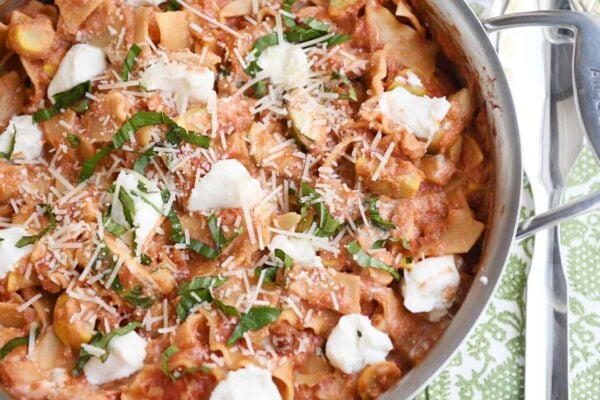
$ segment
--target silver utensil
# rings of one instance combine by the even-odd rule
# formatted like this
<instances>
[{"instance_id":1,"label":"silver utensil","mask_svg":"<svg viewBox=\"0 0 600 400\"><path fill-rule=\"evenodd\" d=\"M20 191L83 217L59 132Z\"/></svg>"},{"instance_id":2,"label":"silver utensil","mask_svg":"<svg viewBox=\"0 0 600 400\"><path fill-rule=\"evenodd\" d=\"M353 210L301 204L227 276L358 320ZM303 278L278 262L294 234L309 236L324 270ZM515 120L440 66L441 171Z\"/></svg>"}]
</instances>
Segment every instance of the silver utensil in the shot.
<instances>
[{"instance_id":1,"label":"silver utensil","mask_svg":"<svg viewBox=\"0 0 600 400\"><path fill-rule=\"evenodd\" d=\"M527 399L569 399L568 362L568 309L567 282L562 263L556 223L568 217L589 211L595 207L600 199L600 193L596 193L559 208L563 188L569 172L581 149L583 135L576 116L580 114L582 125L596 154L600 154L600 98L596 90L600 85L600 65L595 65L593 60L599 57L598 50L600 42L600 21L593 16L566 11L550 11L531 14L514 15L494 19L487 22L488 27L495 30L508 27L531 26L558 26L576 31L575 45L570 44L568 35L553 32L547 51L549 69L550 89L546 105L546 124L538 141L549 156L538 167L525 162L525 168L535 170L541 179L541 189L535 193L549 211L519 225L517 238L526 237L542 229L552 226L549 231L537 239L536 247L543 250L534 256L534 267L529 273L527 291L526 376L525 395Z\"/></svg>"}]
</instances>

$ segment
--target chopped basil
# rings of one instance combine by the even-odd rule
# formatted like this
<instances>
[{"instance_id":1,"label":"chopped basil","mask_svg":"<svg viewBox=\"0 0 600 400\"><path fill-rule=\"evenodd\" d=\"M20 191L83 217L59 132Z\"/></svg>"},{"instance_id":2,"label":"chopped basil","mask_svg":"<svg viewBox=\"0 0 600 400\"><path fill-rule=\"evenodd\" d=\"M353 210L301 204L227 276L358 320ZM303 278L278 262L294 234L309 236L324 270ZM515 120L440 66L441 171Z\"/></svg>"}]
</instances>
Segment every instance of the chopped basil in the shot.
<instances>
[{"instance_id":1,"label":"chopped basil","mask_svg":"<svg viewBox=\"0 0 600 400\"><path fill-rule=\"evenodd\" d=\"M136 285L132 290L121 293L120 297L128 303L132 305L140 307L146 309L150 308L156 301L151 297L143 296L142 289L140 285Z\"/></svg>"},{"instance_id":2,"label":"chopped basil","mask_svg":"<svg viewBox=\"0 0 600 400\"><path fill-rule=\"evenodd\" d=\"M243 314L237 324L227 342L227 346L231 346L237 343L243 336L245 332L258 330L277 320L281 314L282 310L278 308L265 306L259 307L252 307L248 312Z\"/></svg>"},{"instance_id":3,"label":"chopped basil","mask_svg":"<svg viewBox=\"0 0 600 400\"><path fill-rule=\"evenodd\" d=\"M169 0L167 1L166 10L169 11L177 11L181 9L181 4L177 1L179 0Z\"/></svg>"},{"instance_id":4,"label":"chopped basil","mask_svg":"<svg viewBox=\"0 0 600 400\"><path fill-rule=\"evenodd\" d=\"M98 331L92 339L89 345L105 350L105 354L100 357L101 361L105 362L109 355L108 348L109 343L115 336L123 336L143 326L138 322L132 322L125 326L115 329L104 335ZM77 362L71 373L74 376L79 376L84 367L91 358L93 356L81 347L80 349Z\"/></svg>"},{"instance_id":5,"label":"chopped basil","mask_svg":"<svg viewBox=\"0 0 600 400\"><path fill-rule=\"evenodd\" d=\"M331 215L327 207L321 199L320 201L320 195L311 187L306 182L302 182L300 189L300 197L299 201L301 208L301 213L302 217L306 217L311 206L314 207L318 223L315 233L316 236L325 237L329 237L335 235L339 230L342 224Z\"/></svg>"},{"instance_id":6,"label":"chopped basil","mask_svg":"<svg viewBox=\"0 0 600 400\"><path fill-rule=\"evenodd\" d=\"M18 347L28 345L29 343L29 335L25 335L27 336L13 338L4 344L0 350L0 360L4 359L8 354ZM40 328L38 327L34 333L36 340L40 333Z\"/></svg>"},{"instance_id":7,"label":"chopped basil","mask_svg":"<svg viewBox=\"0 0 600 400\"><path fill-rule=\"evenodd\" d=\"M92 158L84 161L82 172L80 176L80 181L85 180L92 176L98 163L108 156L113 150L122 148L125 143L130 140L131 136L138 130L143 127L165 124L167 128L166 138L169 143L178 144L184 142L200 146L206 148L210 147L210 138L185 129L179 126L170 118L165 114L161 112L157 112L139 111L123 124L115 134L112 139L112 143L108 145L95 154Z\"/></svg>"},{"instance_id":8,"label":"chopped basil","mask_svg":"<svg viewBox=\"0 0 600 400\"><path fill-rule=\"evenodd\" d=\"M401 239L402 246L405 250L412 251L410 244L408 240L404 238Z\"/></svg>"},{"instance_id":9,"label":"chopped basil","mask_svg":"<svg viewBox=\"0 0 600 400\"><path fill-rule=\"evenodd\" d=\"M53 106L35 112L32 116L34 122L37 123L44 121L58 114L63 109L65 109L71 106L84 97L86 93L90 92L91 88L91 84L90 80L85 82L81 83L66 91L54 95L53 98L55 102Z\"/></svg>"},{"instance_id":10,"label":"chopped basil","mask_svg":"<svg viewBox=\"0 0 600 400\"><path fill-rule=\"evenodd\" d=\"M338 98L344 100L357 101L357 96L356 91L349 78L344 73L338 72L333 72L332 77L334 79L340 80L343 83L348 87L348 93L338 93Z\"/></svg>"},{"instance_id":11,"label":"chopped basil","mask_svg":"<svg viewBox=\"0 0 600 400\"><path fill-rule=\"evenodd\" d=\"M239 318L241 316L239 312L235 307L228 305L217 299L213 299L214 304L218 307L217 308L221 310L225 315L230 316L238 317Z\"/></svg>"},{"instance_id":12,"label":"chopped basil","mask_svg":"<svg viewBox=\"0 0 600 400\"><path fill-rule=\"evenodd\" d=\"M295 2L295 0L284 0L282 7L283 10L288 13L292 13L292 6ZM287 27L295 26L296 24L294 18L292 18L288 16L282 14L282 19L284 23Z\"/></svg>"},{"instance_id":13,"label":"chopped basil","mask_svg":"<svg viewBox=\"0 0 600 400\"><path fill-rule=\"evenodd\" d=\"M86 160L84 160L83 165L82 171L80 175L80 181L84 181L92 176L95 171L97 164L109 155L114 149L114 145L112 143L99 150L96 154L90 158Z\"/></svg>"},{"instance_id":14,"label":"chopped basil","mask_svg":"<svg viewBox=\"0 0 600 400\"><path fill-rule=\"evenodd\" d=\"M122 187L118 194L118 198L122 205L123 213L126 220L130 227L134 227L135 205L134 201L129 193L125 190Z\"/></svg>"},{"instance_id":15,"label":"chopped basil","mask_svg":"<svg viewBox=\"0 0 600 400\"><path fill-rule=\"evenodd\" d=\"M103 221L104 227L107 231L116 237L119 237L126 233L127 229L121 225L115 222L107 216L105 216Z\"/></svg>"},{"instance_id":16,"label":"chopped basil","mask_svg":"<svg viewBox=\"0 0 600 400\"><path fill-rule=\"evenodd\" d=\"M229 278L215 277L206 276L208 277L197 277L190 281L182 284L178 291L180 298L180 300L176 308L176 312L180 320L183 321L188 317L191 309L196 305L202 302L212 302L213 298L209 289L218 287L224 284Z\"/></svg>"},{"instance_id":17,"label":"chopped basil","mask_svg":"<svg viewBox=\"0 0 600 400\"><path fill-rule=\"evenodd\" d=\"M182 377L186 374L190 373L194 373L199 371L205 373L209 373L210 369L204 366L196 367L191 367L180 370L178 369L172 372L169 367L169 361L172 356L180 351L176 346L171 345L162 353L162 360L161 369L164 374L173 382Z\"/></svg>"},{"instance_id":18,"label":"chopped basil","mask_svg":"<svg viewBox=\"0 0 600 400\"><path fill-rule=\"evenodd\" d=\"M279 270L279 267L275 266L265 266L261 267L257 267L255 270L255 276L258 277L264 272L264 276L263 281L264 283L269 284L276 283L277 279L277 274Z\"/></svg>"},{"instance_id":19,"label":"chopped basil","mask_svg":"<svg viewBox=\"0 0 600 400\"><path fill-rule=\"evenodd\" d=\"M393 223L386 221L380 216L379 211L377 206L378 200L377 198L370 199L368 211L370 221L377 227L381 229L386 230L394 229L396 227Z\"/></svg>"},{"instance_id":20,"label":"chopped basil","mask_svg":"<svg viewBox=\"0 0 600 400\"><path fill-rule=\"evenodd\" d=\"M50 205L45 204L41 206L44 212L48 217L49 222L47 226L41 231L37 235L29 236L24 236L14 245L18 248L20 248L33 244L40 238L49 232L55 229L57 225L56 217L55 216Z\"/></svg>"},{"instance_id":21,"label":"chopped basil","mask_svg":"<svg viewBox=\"0 0 600 400\"><path fill-rule=\"evenodd\" d=\"M72 106L73 111L74 111L79 114L80 114L86 111L89 107L90 103L90 99L86 97L85 97Z\"/></svg>"},{"instance_id":22,"label":"chopped basil","mask_svg":"<svg viewBox=\"0 0 600 400\"><path fill-rule=\"evenodd\" d=\"M217 219L214 214L210 214L208 221L208 226L218 252L221 252L224 247L225 247L238 237L241 234L242 230L238 231L233 234L228 238L226 239L223 231L218 225Z\"/></svg>"},{"instance_id":23,"label":"chopped basil","mask_svg":"<svg viewBox=\"0 0 600 400\"><path fill-rule=\"evenodd\" d=\"M148 266L150 265L152 261L150 257L146 254L142 254L140 257L140 263L143 265Z\"/></svg>"},{"instance_id":24,"label":"chopped basil","mask_svg":"<svg viewBox=\"0 0 600 400\"><path fill-rule=\"evenodd\" d=\"M292 268L293 264L293 259L281 249L275 249L274 253L276 258L277 258L282 261L283 265L285 269L289 269Z\"/></svg>"},{"instance_id":25,"label":"chopped basil","mask_svg":"<svg viewBox=\"0 0 600 400\"><path fill-rule=\"evenodd\" d=\"M4 158L8 160L10 160L11 159L15 148L16 140L17 133L16 126L13 126L14 132L9 142L9 147L7 152L0 152L0 158Z\"/></svg>"},{"instance_id":26,"label":"chopped basil","mask_svg":"<svg viewBox=\"0 0 600 400\"><path fill-rule=\"evenodd\" d=\"M130 48L125 59L122 71L120 76L123 81L127 81L132 70L134 66L136 57L138 56L142 49L137 44L133 44Z\"/></svg>"},{"instance_id":27,"label":"chopped basil","mask_svg":"<svg viewBox=\"0 0 600 400\"><path fill-rule=\"evenodd\" d=\"M150 164L152 157L156 156L157 154L154 150L154 146L152 146L152 147L140 154L140 156L136 162L134 163L133 170L137 172L143 176L145 172L145 168Z\"/></svg>"},{"instance_id":28,"label":"chopped basil","mask_svg":"<svg viewBox=\"0 0 600 400\"><path fill-rule=\"evenodd\" d=\"M273 33L259 37L255 42L251 50L254 55L254 61L250 62L245 71L249 75L253 77L262 70L257 63L258 59L264 50L269 47L274 46L278 44L278 39L277 35Z\"/></svg>"},{"instance_id":29,"label":"chopped basil","mask_svg":"<svg viewBox=\"0 0 600 400\"><path fill-rule=\"evenodd\" d=\"M67 140L69 143L71 147L75 149L79 147L81 142L79 138L76 136L72 134L68 134L67 136Z\"/></svg>"},{"instance_id":30,"label":"chopped basil","mask_svg":"<svg viewBox=\"0 0 600 400\"><path fill-rule=\"evenodd\" d=\"M396 269L373 257L364 251L363 251L357 241L352 241L346 245L346 249L352 256L359 266L367 268L371 268L380 269L389 272L396 280L400 280L400 275Z\"/></svg>"}]
</instances>

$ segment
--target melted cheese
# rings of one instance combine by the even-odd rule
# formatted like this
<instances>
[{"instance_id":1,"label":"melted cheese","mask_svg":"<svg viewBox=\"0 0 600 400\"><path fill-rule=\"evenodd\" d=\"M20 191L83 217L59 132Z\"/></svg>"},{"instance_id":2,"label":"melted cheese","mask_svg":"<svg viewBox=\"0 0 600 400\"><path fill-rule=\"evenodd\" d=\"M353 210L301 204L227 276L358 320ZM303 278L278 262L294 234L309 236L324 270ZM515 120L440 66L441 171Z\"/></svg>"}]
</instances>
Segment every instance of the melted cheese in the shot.
<instances>
[{"instance_id":1,"label":"melted cheese","mask_svg":"<svg viewBox=\"0 0 600 400\"><path fill-rule=\"evenodd\" d=\"M460 277L455 265L454 256L447 256L428 258L414 264L412 270L404 270L404 279L402 287L405 307L413 313L427 312L431 312L430 317L432 321L439 320L453 304L456 291L460 282Z\"/></svg>"},{"instance_id":2,"label":"melted cheese","mask_svg":"<svg viewBox=\"0 0 600 400\"><path fill-rule=\"evenodd\" d=\"M76 44L69 49L63 58L55 75L50 83L47 93L49 98L58 93L66 91L81 83L82 83L102 74L106 70L107 66L105 55L102 49L86 44Z\"/></svg>"},{"instance_id":3,"label":"melted cheese","mask_svg":"<svg viewBox=\"0 0 600 400\"><path fill-rule=\"evenodd\" d=\"M262 191L259 180L253 178L242 164L238 161L233 159L219 161L213 165L212 169L196 184L189 198L188 209L191 211L205 211L214 209L229 208L239 208L243 207L250 208L256 206L262 198Z\"/></svg>"},{"instance_id":4,"label":"melted cheese","mask_svg":"<svg viewBox=\"0 0 600 400\"><path fill-rule=\"evenodd\" d=\"M427 96L417 96L400 86L388 92L383 93L379 101L379 106L383 115L387 118L399 124L418 137L429 140L435 135L440 128L441 123L450 109L451 105L445 97L439 98L431 98Z\"/></svg>"},{"instance_id":5,"label":"melted cheese","mask_svg":"<svg viewBox=\"0 0 600 400\"><path fill-rule=\"evenodd\" d=\"M39 159L41 155L43 146L42 133L37 124L34 123L31 115L24 115L20 116L13 116L7 128L0 136L0 152L9 153L10 143L16 133L15 144L11 159L17 159L32 160Z\"/></svg>"},{"instance_id":6,"label":"melted cheese","mask_svg":"<svg viewBox=\"0 0 600 400\"><path fill-rule=\"evenodd\" d=\"M123 170L119 174L116 181L116 189L124 191L129 194L133 201L134 206L133 215L133 227L129 225L124 213L123 206L119 198L119 194L116 190L112 202L111 217L113 221L125 227L134 228L135 236L135 242L139 248L150 238L161 219L163 215L158 211L163 209L163 201L160 191L154 182L150 181L133 171ZM147 193L140 189L140 182L144 186Z\"/></svg>"},{"instance_id":7,"label":"melted cheese","mask_svg":"<svg viewBox=\"0 0 600 400\"><path fill-rule=\"evenodd\" d=\"M148 66L141 75L140 82L147 90L159 90L173 97L179 113L185 112L188 103L208 102L213 94L213 89L215 81L214 73L209 69L204 67L200 67L194 70L181 63L175 62L165 62L161 61Z\"/></svg>"},{"instance_id":8,"label":"melted cheese","mask_svg":"<svg viewBox=\"0 0 600 400\"><path fill-rule=\"evenodd\" d=\"M135 332L131 332L124 335L115 337L109 342L108 347L109 356L104 363L99 357L92 357L84 367L84 372L87 379L90 383L98 385L118 379L127 377L142 369L146 355L146 341Z\"/></svg>"},{"instance_id":9,"label":"melted cheese","mask_svg":"<svg viewBox=\"0 0 600 400\"><path fill-rule=\"evenodd\" d=\"M295 265L313 267L322 267L323 265L320 258L317 254L315 245L311 240L304 238L296 238L283 235L276 235L269 244L268 247L274 257L274 253L276 249L280 249L293 259Z\"/></svg>"},{"instance_id":10,"label":"melted cheese","mask_svg":"<svg viewBox=\"0 0 600 400\"><path fill-rule=\"evenodd\" d=\"M34 246L32 245L28 245L21 248L17 247L16 244L22 237L30 235L25 229L18 227L13 227L0 230L0 279L4 279L10 271L14 270L17 266L19 261L23 258L31 254Z\"/></svg>"},{"instance_id":11,"label":"melted cheese","mask_svg":"<svg viewBox=\"0 0 600 400\"><path fill-rule=\"evenodd\" d=\"M289 89L305 85L309 78L310 70L309 60L301 47L287 42L278 45L269 47L263 51L256 63L262 68L261 74L270 79L271 83L275 85L282 85L285 89Z\"/></svg>"},{"instance_id":12,"label":"melted cheese","mask_svg":"<svg viewBox=\"0 0 600 400\"><path fill-rule=\"evenodd\" d=\"M360 372L365 366L384 361L388 353L393 347L391 340L387 334L373 327L368 317L360 314L351 314L341 317L336 326L332 331L326 343L326 354L331 364L347 374Z\"/></svg>"},{"instance_id":13,"label":"melted cheese","mask_svg":"<svg viewBox=\"0 0 600 400\"><path fill-rule=\"evenodd\" d=\"M272 379L271 373L267 370L253 365L249 365L243 368L229 373L226 378L217 385L211 394L210 400L245 400L249 399L272 400L281 400L281 396L277 388Z\"/></svg>"}]
</instances>

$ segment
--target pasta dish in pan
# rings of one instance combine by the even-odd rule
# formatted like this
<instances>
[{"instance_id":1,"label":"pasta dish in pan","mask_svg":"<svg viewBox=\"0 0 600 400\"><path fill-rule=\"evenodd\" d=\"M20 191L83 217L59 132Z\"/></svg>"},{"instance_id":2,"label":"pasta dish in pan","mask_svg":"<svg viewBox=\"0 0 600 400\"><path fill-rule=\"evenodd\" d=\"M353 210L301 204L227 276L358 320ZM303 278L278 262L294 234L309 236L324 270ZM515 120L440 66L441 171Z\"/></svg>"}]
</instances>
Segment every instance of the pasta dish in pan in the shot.
<instances>
[{"instance_id":1,"label":"pasta dish in pan","mask_svg":"<svg viewBox=\"0 0 600 400\"><path fill-rule=\"evenodd\" d=\"M482 250L492 196L493 166L484 106L466 71L430 33L423 17L407 0L57 0L50 5L33 0L11 13L0 30L0 388L10 396L19 399L374 399L382 394L425 357L449 324L470 288Z\"/></svg>"}]
</instances>

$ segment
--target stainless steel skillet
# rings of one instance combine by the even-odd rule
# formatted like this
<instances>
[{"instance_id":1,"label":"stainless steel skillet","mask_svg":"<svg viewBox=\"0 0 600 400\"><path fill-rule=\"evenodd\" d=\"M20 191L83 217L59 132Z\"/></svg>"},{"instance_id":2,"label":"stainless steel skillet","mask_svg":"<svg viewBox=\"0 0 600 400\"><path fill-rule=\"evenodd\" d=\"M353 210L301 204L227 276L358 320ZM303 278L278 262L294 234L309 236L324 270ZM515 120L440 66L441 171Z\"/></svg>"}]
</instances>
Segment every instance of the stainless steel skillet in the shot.
<instances>
[{"instance_id":1,"label":"stainless steel skillet","mask_svg":"<svg viewBox=\"0 0 600 400\"><path fill-rule=\"evenodd\" d=\"M496 196L491 218L492 222L477 276L468 295L449 328L424 361L409 372L400 382L384 395L383 399L409 399L418 393L450 359L481 316L497 285L512 243L597 207L600 203L600 193L593 194L518 224L518 212L520 207L522 166L520 142L516 115L509 87L497 54L488 37L488 33L505 28L528 26L555 26L570 29L576 32L573 82L581 121L596 155L600 154L600 20L588 14L565 11L549 11L509 15L488 20L482 25L465 1L425 0L416 3L422 3L434 31L451 37L455 45L459 48L470 71L477 80L488 110L493 142L496 177ZM481 284L480 277L485 277L486 285Z\"/></svg>"}]
</instances>

